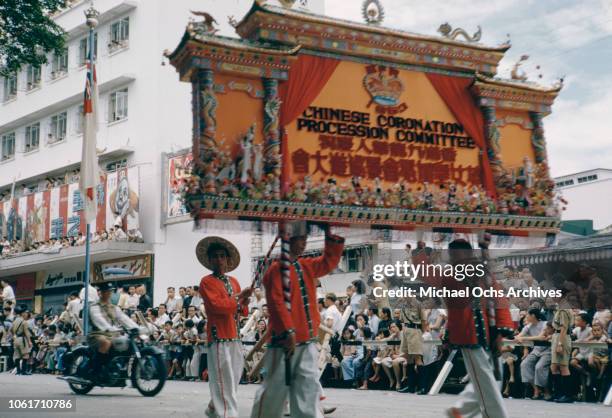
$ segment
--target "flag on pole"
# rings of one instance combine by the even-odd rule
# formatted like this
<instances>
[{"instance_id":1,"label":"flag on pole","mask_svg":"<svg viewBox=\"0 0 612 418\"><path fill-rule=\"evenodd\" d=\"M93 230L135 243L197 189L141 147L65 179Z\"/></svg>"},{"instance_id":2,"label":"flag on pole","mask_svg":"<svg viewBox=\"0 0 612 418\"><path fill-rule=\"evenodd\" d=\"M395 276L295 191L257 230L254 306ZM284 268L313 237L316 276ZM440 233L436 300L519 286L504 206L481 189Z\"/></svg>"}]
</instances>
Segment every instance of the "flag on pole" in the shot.
<instances>
[{"instance_id":1,"label":"flag on pole","mask_svg":"<svg viewBox=\"0 0 612 418\"><path fill-rule=\"evenodd\" d=\"M99 181L98 163L96 147L98 100L98 94L96 72L93 51L93 31L90 31L90 35L88 41L89 46L87 66L87 75L84 95L83 116L83 137L82 156L79 187L83 202L84 216L87 223L88 224L95 220L97 212L97 195L96 191Z\"/></svg>"},{"instance_id":2,"label":"flag on pole","mask_svg":"<svg viewBox=\"0 0 612 418\"><path fill-rule=\"evenodd\" d=\"M12 202L14 200L15 196L16 176L15 178L14 176L12 184L11 189L10 201Z\"/></svg>"}]
</instances>

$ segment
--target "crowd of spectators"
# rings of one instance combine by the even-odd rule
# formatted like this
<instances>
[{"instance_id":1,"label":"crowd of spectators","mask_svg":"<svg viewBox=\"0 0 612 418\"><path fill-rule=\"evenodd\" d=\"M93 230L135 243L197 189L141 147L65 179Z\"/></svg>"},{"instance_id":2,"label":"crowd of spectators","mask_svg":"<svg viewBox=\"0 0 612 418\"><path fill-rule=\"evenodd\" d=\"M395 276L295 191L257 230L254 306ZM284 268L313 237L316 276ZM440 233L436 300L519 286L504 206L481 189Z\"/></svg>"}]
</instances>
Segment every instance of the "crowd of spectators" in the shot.
<instances>
[{"instance_id":1,"label":"crowd of spectators","mask_svg":"<svg viewBox=\"0 0 612 418\"><path fill-rule=\"evenodd\" d=\"M44 241L38 241L28 244L23 240L15 240L9 241L8 239L0 240L0 257L5 258L28 255L35 253L55 253L60 251L65 248L81 246L85 245L86 238L84 234L80 232L72 236L64 236L60 238L54 238ZM140 243L144 242L141 232L137 229L132 229L125 232L119 224L106 230L96 231L92 236L91 243L110 241L114 241L133 242Z\"/></svg>"},{"instance_id":2,"label":"crowd of spectators","mask_svg":"<svg viewBox=\"0 0 612 418\"><path fill-rule=\"evenodd\" d=\"M32 373L41 373L60 374L64 368L62 361L64 354L72 347L78 344L80 340L81 330L70 323L59 321L59 315L47 314L36 314L26 311L21 315L27 322L31 332L31 350L27 374ZM15 318L12 306L5 304L3 313L0 317L0 344L2 348L2 355L7 356L8 369L12 370L13 335L11 331L11 325Z\"/></svg>"},{"instance_id":3,"label":"crowd of spectators","mask_svg":"<svg viewBox=\"0 0 612 418\"><path fill-rule=\"evenodd\" d=\"M409 386L412 393L417 389L414 364L409 364L400 351L399 343L402 327L400 308L385 307L381 309L356 305L352 301L361 299L355 289L362 285L358 284L347 290L350 299L344 302L331 293L319 302L323 325L332 328L347 306L358 306L338 340L332 341L327 361L328 372L324 374L325 384L367 390L372 388L396 390ZM538 299L512 300L512 312L515 319L515 336L504 344L501 357L504 365L504 380L503 395L507 397L528 397L532 399L551 399L550 369L551 355L550 341L553 331L551 322L554 312L545 307L545 302ZM610 384L610 348L594 347L573 348L570 367L574 380L574 398L586 401L602 401ZM426 323L423 328L424 353L423 362L427 376L427 390L429 390L449 352L449 348L444 344L447 314L445 309L427 307L436 306L433 300L424 300ZM600 307L590 310L570 308L574 319L571 334L573 342L587 342L612 343L612 318L608 307ZM529 341L534 344L528 348Z\"/></svg>"},{"instance_id":4,"label":"crowd of spectators","mask_svg":"<svg viewBox=\"0 0 612 418\"><path fill-rule=\"evenodd\" d=\"M401 306L393 306L373 300L365 283L358 279L347 288L346 296L338 297L331 292L318 300L321 322L328 330L328 339L322 331L319 337L321 349L319 362L323 385L368 390L395 390L408 388L410 392L418 391L415 364L410 364L400 350L400 336L403 328ZM144 285L127 285L118 288L111 301L151 331L150 343L164 348L168 364L168 379L207 380L206 329L206 314L198 286L168 288L164 302L154 307ZM572 349L570 368L574 381L575 398L587 401L601 401L610 383L610 336L612 332L612 319L605 291L593 299L592 294L601 280L593 269L580 266L577 281L553 278L566 289L563 299L554 301L558 308L571 310L573 320L571 334L573 341L608 343L608 348L582 346ZM551 349L548 343L553 332L551 321L554 313L547 301L536 298L518 298L510 301L516 330L514 338L505 342L501 357L504 365L503 395L510 397L527 397L533 399L548 399L551 395L550 357ZM28 314L28 320L34 336L30 370L45 373L59 373L63 370L62 355L80 340L81 326L79 320L84 292L70 294L61 313ZM241 383L259 383L267 372L262 365L269 315L263 290L256 289L252 297L248 316L240 319L241 337L244 345L245 367ZM445 342L447 314L436 299L421 300L425 318L422 337L424 343L423 364L426 375L426 392L431 387L451 349ZM528 269L506 269L500 281L506 286L546 286L546 280L538 283ZM0 318L0 338L6 355L10 352L13 299L4 298L4 311ZM96 290L90 288L90 301L96 301ZM142 312L146 323L139 319L138 311ZM576 300L586 305L572 307ZM343 315L350 305L351 315ZM3 294L9 294L3 281Z\"/></svg>"}]
</instances>

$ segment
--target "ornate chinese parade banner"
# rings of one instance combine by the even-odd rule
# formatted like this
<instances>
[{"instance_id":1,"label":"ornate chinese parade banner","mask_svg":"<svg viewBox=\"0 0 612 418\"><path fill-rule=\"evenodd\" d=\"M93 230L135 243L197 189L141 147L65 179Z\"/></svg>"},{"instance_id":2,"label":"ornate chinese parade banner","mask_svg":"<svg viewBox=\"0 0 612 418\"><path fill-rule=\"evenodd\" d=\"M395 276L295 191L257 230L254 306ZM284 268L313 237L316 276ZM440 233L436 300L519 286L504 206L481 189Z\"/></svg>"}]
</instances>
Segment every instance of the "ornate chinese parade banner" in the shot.
<instances>
[{"instance_id":1,"label":"ornate chinese parade banner","mask_svg":"<svg viewBox=\"0 0 612 418\"><path fill-rule=\"evenodd\" d=\"M400 194L393 190L403 186L407 198L414 201L407 206L416 206L419 192L426 193L426 188L441 185L451 187L482 187L482 177L478 148L461 123L456 120L425 75L417 72L403 71L379 65L366 65L349 62L341 62L318 97L298 118L287 127L291 171L292 195L298 198L314 183L337 182L336 189L329 198L330 203L365 204L369 206L400 206ZM350 182L358 188L368 188L374 191L367 196L372 202L358 200L357 193L345 197L341 191L348 188ZM387 201L381 201L383 193L376 193L379 189L390 192L386 194Z\"/></svg>"},{"instance_id":2,"label":"ornate chinese parade banner","mask_svg":"<svg viewBox=\"0 0 612 418\"><path fill-rule=\"evenodd\" d=\"M169 158L167 168L170 183L166 219L182 215L183 207L195 218L232 218L270 220L297 219L404 229L419 227L485 229L515 234L552 233L558 231L560 203L549 175L542 123L562 85L547 88L517 79L502 80L495 77L497 65L510 45L490 46L416 34L333 19L257 3L241 22L233 22L242 40L217 36L210 22L191 22L178 48L167 55L182 79L193 86L194 137L191 161Z\"/></svg>"},{"instance_id":3,"label":"ornate chinese parade banner","mask_svg":"<svg viewBox=\"0 0 612 418\"><path fill-rule=\"evenodd\" d=\"M86 227L82 210L83 202L78 187L78 183L71 183L44 191L29 194L18 198L0 203L1 235L10 240L24 240L31 243L72 236L85 233ZM103 231L115 225L118 220L124 230L139 229L139 171L137 166L108 173L100 178L100 184L97 190L98 206L97 216L91 227L92 231Z\"/></svg>"}]
</instances>

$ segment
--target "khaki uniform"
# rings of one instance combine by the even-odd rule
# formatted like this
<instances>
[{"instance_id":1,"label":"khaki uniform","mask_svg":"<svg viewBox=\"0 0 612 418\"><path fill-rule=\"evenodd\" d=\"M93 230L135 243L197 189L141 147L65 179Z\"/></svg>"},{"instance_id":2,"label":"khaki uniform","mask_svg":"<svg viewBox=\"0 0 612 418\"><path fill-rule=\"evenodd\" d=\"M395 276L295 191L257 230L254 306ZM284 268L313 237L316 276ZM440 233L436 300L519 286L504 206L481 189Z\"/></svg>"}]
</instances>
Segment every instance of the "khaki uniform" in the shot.
<instances>
[{"instance_id":1,"label":"khaki uniform","mask_svg":"<svg viewBox=\"0 0 612 418\"><path fill-rule=\"evenodd\" d=\"M558 364L561 366L568 366L571 355L571 341L569 329L573 321L571 310L563 309L558 309L555 313L552 323L555 332L552 337L551 346L552 355L551 358L551 364ZM557 346L560 341L563 349L562 353L557 353ZM566 333L565 337L562 341L560 331L565 328Z\"/></svg>"},{"instance_id":2,"label":"khaki uniform","mask_svg":"<svg viewBox=\"0 0 612 418\"><path fill-rule=\"evenodd\" d=\"M14 336L13 344L14 348L13 360L28 359L32 348L31 339L31 332L28 325L27 321L23 320L21 317L17 317L14 321L11 329Z\"/></svg>"},{"instance_id":3,"label":"khaki uniform","mask_svg":"<svg viewBox=\"0 0 612 418\"><path fill-rule=\"evenodd\" d=\"M410 306L402 309L400 317L403 324L401 336L400 353L403 355L418 355L422 356L424 351L423 346L422 327L422 321L426 319L423 311L419 302L411 301Z\"/></svg>"},{"instance_id":4,"label":"khaki uniform","mask_svg":"<svg viewBox=\"0 0 612 418\"><path fill-rule=\"evenodd\" d=\"M91 348L96 350L101 342L108 339L112 339L113 333L121 331L122 327L127 329L138 328L138 325L122 312L117 306L110 303L104 303L98 302L91 305L89 318L92 326L92 330L87 337L87 343Z\"/></svg>"}]
</instances>

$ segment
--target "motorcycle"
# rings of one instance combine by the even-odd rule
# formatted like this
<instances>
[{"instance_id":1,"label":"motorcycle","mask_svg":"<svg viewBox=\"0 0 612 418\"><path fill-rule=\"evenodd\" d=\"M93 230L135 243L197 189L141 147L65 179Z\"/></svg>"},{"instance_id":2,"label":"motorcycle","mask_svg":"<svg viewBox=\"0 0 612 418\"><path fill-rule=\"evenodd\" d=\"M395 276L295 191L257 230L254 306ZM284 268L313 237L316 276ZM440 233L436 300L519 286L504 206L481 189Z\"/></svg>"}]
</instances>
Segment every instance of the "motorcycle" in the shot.
<instances>
[{"instance_id":1,"label":"motorcycle","mask_svg":"<svg viewBox=\"0 0 612 418\"><path fill-rule=\"evenodd\" d=\"M65 367L64 376L58 378L67 381L71 390L77 394L84 395L90 392L95 386L104 387L125 387L127 379L131 380L132 386L138 390L143 396L150 397L157 395L162 389L165 383L167 374L164 352L156 346L147 345L148 335L137 333L131 333L113 338L110 353L110 360L106 366L108 374L107 379L100 376L92 376L91 372L92 360L95 356L93 351L88 345L79 345L64 355L64 361Z\"/></svg>"}]
</instances>

